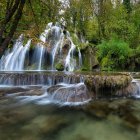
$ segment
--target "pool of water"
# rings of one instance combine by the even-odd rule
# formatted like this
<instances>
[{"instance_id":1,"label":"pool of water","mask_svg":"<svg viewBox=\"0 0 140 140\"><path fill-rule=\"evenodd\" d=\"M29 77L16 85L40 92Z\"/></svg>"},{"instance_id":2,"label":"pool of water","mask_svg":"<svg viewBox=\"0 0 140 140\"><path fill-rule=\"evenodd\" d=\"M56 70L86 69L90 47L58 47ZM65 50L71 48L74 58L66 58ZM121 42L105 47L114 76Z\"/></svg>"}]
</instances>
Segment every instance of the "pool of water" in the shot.
<instances>
[{"instance_id":1,"label":"pool of water","mask_svg":"<svg viewBox=\"0 0 140 140\"><path fill-rule=\"evenodd\" d=\"M51 104L40 105L33 101L27 102L23 104L19 103L18 99L6 97L0 99L0 140L140 140L140 100L130 99L103 100L89 102L88 104L77 106L62 106Z\"/></svg>"}]
</instances>

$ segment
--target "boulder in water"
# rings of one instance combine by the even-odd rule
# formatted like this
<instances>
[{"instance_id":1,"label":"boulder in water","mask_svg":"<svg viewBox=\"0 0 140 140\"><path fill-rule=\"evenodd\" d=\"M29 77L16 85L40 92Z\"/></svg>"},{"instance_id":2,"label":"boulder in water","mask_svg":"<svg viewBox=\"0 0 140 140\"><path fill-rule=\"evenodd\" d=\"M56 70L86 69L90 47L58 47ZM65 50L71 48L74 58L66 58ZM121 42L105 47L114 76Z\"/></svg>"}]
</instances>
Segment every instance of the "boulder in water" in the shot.
<instances>
[{"instance_id":1,"label":"boulder in water","mask_svg":"<svg viewBox=\"0 0 140 140\"><path fill-rule=\"evenodd\" d=\"M51 87L47 89L48 94L51 95L52 99L55 100L62 102L69 102L73 103L78 102L83 102L87 101L91 99L91 95L87 92L87 90L86 86L82 83L78 84L72 85L61 84L63 85L56 85Z\"/></svg>"}]
</instances>

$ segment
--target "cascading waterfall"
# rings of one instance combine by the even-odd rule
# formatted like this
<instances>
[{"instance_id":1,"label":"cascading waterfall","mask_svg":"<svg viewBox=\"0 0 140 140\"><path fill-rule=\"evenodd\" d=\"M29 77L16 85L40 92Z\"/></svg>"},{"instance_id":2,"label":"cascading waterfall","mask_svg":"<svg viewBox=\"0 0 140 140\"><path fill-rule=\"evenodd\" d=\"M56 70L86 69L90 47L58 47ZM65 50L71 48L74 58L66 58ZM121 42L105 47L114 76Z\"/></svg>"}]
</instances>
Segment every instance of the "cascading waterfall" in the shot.
<instances>
[{"instance_id":1,"label":"cascading waterfall","mask_svg":"<svg viewBox=\"0 0 140 140\"><path fill-rule=\"evenodd\" d=\"M76 47L72 40L69 32L62 28L57 24L49 23L44 31L39 38L40 42L33 46L31 44L31 39L25 44L23 35L20 36L16 41L12 49L8 49L5 53L1 58L0 63L0 71L22 71L35 70L39 71L44 70L49 70L53 71L56 70L56 64L62 63L64 71L72 71L76 69L81 67L82 63L81 54L80 50L78 48L78 53L73 53L76 51ZM13 96L18 96L21 102L27 101L31 101L36 100L40 104L45 104L45 102L51 101L56 103L65 104L79 104L84 103L90 100L90 97L88 96L86 87L83 81L83 77L75 78L73 75L72 77L66 76L62 77L55 75L51 72L44 73L42 72L32 74L33 72L29 73L27 72L23 72L17 73L19 72L1 73L0 76L0 88L2 87L4 91L8 89L8 93L16 92ZM75 54L80 54L76 56L80 60L76 59ZM41 93L40 97L35 95ZM29 96L25 96L26 93ZM68 73L63 73L66 74Z\"/></svg>"},{"instance_id":2,"label":"cascading waterfall","mask_svg":"<svg viewBox=\"0 0 140 140\"><path fill-rule=\"evenodd\" d=\"M65 30L58 25L53 25L53 23L49 23L46 27L45 31L41 34L39 38L40 42L36 45L31 47L31 40L27 41L27 44L23 46L24 42L23 35L19 37L14 45L12 50L8 49L4 55L2 57L0 61L0 70L3 71L15 71L34 70L56 70L56 64L60 63L61 62L63 66L65 71L72 71L77 68L79 68L78 65L81 65L81 58L80 50L78 50L79 52L79 62L78 62L74 56L74 52L76 49L76 47L73 42L69 32ZM27 57L27 53L28 55L30 57Z\"/></svg>"}]
</instances>

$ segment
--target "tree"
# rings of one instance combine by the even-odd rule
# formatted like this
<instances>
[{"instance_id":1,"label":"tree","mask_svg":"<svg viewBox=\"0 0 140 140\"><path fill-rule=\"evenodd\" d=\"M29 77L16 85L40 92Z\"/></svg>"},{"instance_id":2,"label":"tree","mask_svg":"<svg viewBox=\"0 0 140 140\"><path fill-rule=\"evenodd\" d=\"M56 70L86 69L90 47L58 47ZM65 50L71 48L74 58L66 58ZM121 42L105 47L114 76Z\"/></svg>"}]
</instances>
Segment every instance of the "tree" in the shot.
<instances>
[{"instance_id":1,"label":"tree","mask_svg":"<svg viewBox=\"0 0 140 140\"><path fill-rule=\"evenodd\" d=\"M66 22L66 26L72 31L74 32L76 31L84 36L86 36L86 31L88 23L92 18L93 14L93 12L91 6L91 0L70 0L69 3L69 4L65 10L64 15L63 15Z\"/></svg>"},{"instance_id":2,"label":"tree","mask_svg":"<svg viewBox=\"0 0 140 140\"><path fill-rule=\"evenodd\" d=\"M2 22L1 24L0 33L0 47L2 51L1 50L1 54L6 47L7 47L11 40L18 25L20 18L21 20L22 13L26 0L7 0L6 3L6 8L5 17ZM9 22L11 23L10 29L9 30L6 36L4 36L4 32L6 32L6 28Z\"/></svg>"}]
</instances>

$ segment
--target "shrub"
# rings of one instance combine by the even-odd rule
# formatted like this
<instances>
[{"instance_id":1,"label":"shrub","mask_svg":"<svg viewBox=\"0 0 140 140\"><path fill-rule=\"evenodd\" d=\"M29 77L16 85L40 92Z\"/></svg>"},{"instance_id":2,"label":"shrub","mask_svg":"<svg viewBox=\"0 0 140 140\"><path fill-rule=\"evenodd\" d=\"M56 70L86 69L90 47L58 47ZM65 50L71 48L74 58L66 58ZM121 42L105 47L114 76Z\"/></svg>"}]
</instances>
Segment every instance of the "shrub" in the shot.
<instances>
[{"instance_id":1,"label":"shrub","mask_svg":"<svg viewBox=\"0 0 140 140\"><path fill-rule=\"evenodd\" d=\"M128 59L132 52L131 48L128 46L130 45L125 42L119 39L113 38L108 41L104 41L100 44L97 46L98 50L98 58L101 64L101 66L104 70L105 67L110 67L114 69L121 69L125 67L125 63L126 64Z\"/></svg>"}]
</instances>

